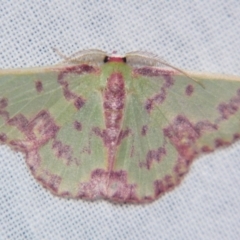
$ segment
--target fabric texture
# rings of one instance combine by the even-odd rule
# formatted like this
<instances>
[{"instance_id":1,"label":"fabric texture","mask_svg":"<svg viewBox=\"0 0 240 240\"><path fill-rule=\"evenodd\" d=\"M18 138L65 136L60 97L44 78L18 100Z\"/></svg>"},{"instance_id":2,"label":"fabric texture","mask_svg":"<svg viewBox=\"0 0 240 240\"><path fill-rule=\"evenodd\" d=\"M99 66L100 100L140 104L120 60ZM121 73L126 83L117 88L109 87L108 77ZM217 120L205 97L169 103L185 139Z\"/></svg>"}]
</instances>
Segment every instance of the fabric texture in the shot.
<instances>
[{"instance_id":1,"label":"fabric texture","mask_svg":"<svg viewBox=\"0 0 240 240\"><path fill-rule=\"evenodd\" d=\"M42 1L12 1L2 0L0 7L0 68L11 68L52 65L62 60L53 52L52 47L56 47L67 55L88 48L97 48L110 52L117 50L120 55L135 50L144 50L155 53L179 68L197 71L240 75L240 1L175 1L127 0L120 1L106 0L66 1L62 0ZM49 240L54 239L132 239L240 239L240 142L229 147L195 160L190 172L179 187L152 203L144 205L117 205L104 201L91 202L61 199L52 195L36 182L25 164L22 154L13 152L6 146L0 146L0 239L44 239Z\"/></svg>"}]
</instances>

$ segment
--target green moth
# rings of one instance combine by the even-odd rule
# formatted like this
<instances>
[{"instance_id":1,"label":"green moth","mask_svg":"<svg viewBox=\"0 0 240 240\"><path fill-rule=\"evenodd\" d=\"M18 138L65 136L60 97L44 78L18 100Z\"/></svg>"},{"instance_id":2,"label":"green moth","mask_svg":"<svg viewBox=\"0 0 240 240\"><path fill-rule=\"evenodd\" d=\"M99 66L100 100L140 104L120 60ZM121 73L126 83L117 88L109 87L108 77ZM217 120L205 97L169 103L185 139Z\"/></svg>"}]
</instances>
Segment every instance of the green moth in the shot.
<instances>
[{"instance_id":1,"label":"green moth","mask_svg":"<svg viewBox=\"0 0 240 240\"><path fill-rule=\"evenodd\" d=\"M124 56L111 55L99 50L84 50L66 59L64 63L54 66L28 69L0 70L0 143L10 146L13 150L22 152L25 156L26 162L35 179L55 195L72 198L95 199L102 198L115 202L145 203L153 201L179 184L189 169L191 164L200 154L209 153L220 147L227 146L240 138L240 77L186 73L176 68L162 68L161 63L168 67L171 65L161 61L154 55L142 52L132 52Z\"/></svg>"}]
</instances>

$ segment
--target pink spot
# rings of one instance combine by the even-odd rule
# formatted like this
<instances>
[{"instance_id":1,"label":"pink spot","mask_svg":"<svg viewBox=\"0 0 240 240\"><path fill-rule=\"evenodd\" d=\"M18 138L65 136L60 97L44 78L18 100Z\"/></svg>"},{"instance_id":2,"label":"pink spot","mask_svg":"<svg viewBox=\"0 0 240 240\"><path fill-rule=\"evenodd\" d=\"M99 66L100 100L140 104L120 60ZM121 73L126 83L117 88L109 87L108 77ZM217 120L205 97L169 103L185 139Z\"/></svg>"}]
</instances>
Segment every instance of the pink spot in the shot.
<instances>
[{"instance_id":1,"label":"pink spot","mask_svg":"<svg viewBox=\"0 0 240 240\"><path fill-rule=\"evenodd\" d=\"M203 120L205 121L200 121L195 124L195 130L200 134L205 131L214 131L218 130L218 128L217 124L213 124L209 121L207 120Z\"/></svg>"},{"instance_id":2,"label":"pink spot","mask_svg":"<svg viewBox=\"0 0 240 240\"><path fill-rule=\"evenodd\" d=\"M78 74L89 73L87 74L92 73L96 73L97 71L97 69L92 66L86 64L82 64L84 65L81 65L80 70L79 72L79 68L77 72Z\"/></svg>"},{"instance_id":3,"label":"pink spot","mask_svg":"<svg viewBox=\"0 0 240 240\"><path fill-rule=\"evenodd\" d=\"M85 102L81 97L77 97L76 99L75 97L74 106L79 110L82 106L83 108L83 106Z\"/></svg>"},{"instance_id":4,"label":"pink spot","mask_svg":"<svg viewBox=\"0 0 240 240\"><path fill-rule=\"evenodd\" d=\"M97 68L96 70L94 67L84 64L83 65L79 65L75 66L67 67L59 73L58 78L58 82L62 87L64 96L67 101L71 101L78 110L84 105L85 101L82 97L75 93L71 90L69 89L69 85L71 82L71 78L74 77L76 76L74 75L82 75L88 73L88 74L97 72Z\"/></svg>"},{"instance_id":5,"label":"pink spot","mask_svg":"<svg viewBox=\"0 0 240 240\"><path fill-rule=\"evenodd\" d=\"M55 122L48 112L44 110L42 110L29 122L28 131L27 133L29 133L28 136L31 140L32 134L33 133L37 138L41 139L41 143L44 144L50 139L55 137L60 128L55 124Z\"/></svg>"},{"instance_id":6,"label":"pink spot","mask_svg":"<svg viewBox=\"0 0 240 240\"><path fill-rule=\"evenodd\" d=\"M81 65L68 66L70 67L67 66L65 69L62 70L60 74L77 74L79 75L87 73L92 73L96 72L96 69L92 66L85 64L83 64Z\"/></svg>"},{"instance_id":7,"label":"pink spot","mask_svg":"<svg viewBox=\"0 0 240 240\"><path fill-rule=\"evenodd\" d=\"M175 119L173 123L168 127L164 129L164 136L170 139L171 143L174 145L181 156L188 161L188 160L192 160L196 155L197 154L197 150L195 145L195 141L200 137L200 132L195 127L186 117L180 115L175 118Z\"/></svg>"},{"instance_id":8,"label":"pink spot","mask_svg":"<svg viewBox=\"0 0 240 240\"><path fill-rule=\"evenodd\" d=\"M68 84L67 84L63 86L63 94L66 99L66 100L71 101L73 100L74 105L78 110L84 105L85 101L86 100L84 100L80 97L75 94L68 89Z\"/></svg>"},{"instance_id":9,"label":"pink spot","mask_svg":"<svg viewBox=\"0 0 240 240\"><path fill-rule=\"evenodd\" d=\"M150 112L153 108L153 100L151 99L147 99L147 100L145 104L145 109L146 109L149 114Z\"/></svg>"},{"instance_id":10,"label":"pink spot","mask_svg":"<svg viewBox=\"0 0 240 240\"><path fill-rule=\"evenodd\" d=\"M194 90L194 87L193 86L189 84L186 88L185 90L185 94L188 96L191 96Z\"/></svg>"},{"instance_id":11,"label":"pink spot","mask_svg":"<svg viewBox=\"0 0 240 240\"><path fill-rule=\"evenodd\" d=\"M103 136L102 132L99 127L93 127L92 130L94 133L95 134L98 136L102 138Z\"/></svg>"},{"instance_id":12,"label":"pink spot","mask_svg":"<svg viewBox=\"0 0 240 240\"><path fill-rule=\"evenodd\" d=\"M90 182L85 182L80 184L79 189L78 198L84 198L93 199L102 198L117 202L137 202L138 200L136 193L136 184L128 184L127 178L127 172L122 170L118 171L113 171L109 172L102 169L97 169L92 172Z\"/></svg>"},{"instance_id":13,"label":"pink spot","mask_svg":"<svg viewBox=\"0 0 240 240\"><path fill-rule=\"evenodd\" d=\"M22 146L23 148L22 152L24 152L26 156L26 162L29 168L33 175L34 175L39 168L40 167L41 159L41 158L38 152L38 149L35 148L35 149L28 150L26 147L27 146L23 144ZM21 143L19 140L17 147L17 149L20 149L21 145Z\"/></svg>"},{"instance_id":14,"label":"pink spot","mask_svg":"<svg viewBox=\"0 0 240 240\"><path fill-rule=\"evenodd\" d=\"M8 99L6 98L1 98L0 101L0 109L6 108L8 105Z\"/></svg>"},{"instance_id":15,"label":"pink spot","mask_svg":"<svg viewBox=\"0 0 240 240\"><path fill-rule=\"evenodd\" d=\"M240 133L236 133L235 135L234 133L233 140L235 141L240 139Z\"/></svg>"},{"instance_id":16,"label":"pink spot","mask_svg":"<svg viewBox=\"0 0 240 240\"><path fill-rule=\"evenodd\" d=\"M164 194L165 192L165 188L163 183L164 182L160 180L156 180L154 183L154 188L155 196L156 198Z\"/></svg>"},{"instance_id":17,"label":"pink spot","mask_svg":"<svg viewBox=\"0 0 240 240\"><path fill-rule=\"evenodd\" d=\"M188 120L185 116L179 115L174 120L172 124L171 124L163 130L164 136L169 139L171 143L176 149L178 153L178 162L175 167L175 171L179 178L178 180L179 182L181 177L187 172L190 165L195 157L197 157L201 153L208 153L213 151L214 149L209 146L205 145L201 146L201 142L198 142L199 138L204 134L218 131L218 124L213 124L207 120L200 121L194 124ZM215 148L220 147L227 146L231 143L222 139L215 139ZM240 134L235 136L240 138ZM234 141L234 135L233 138Z\"/></svg>"},{"instance_id":18,"label":"pink spot","mask_svg":"<svg viewBox=\"0 0 240 240\"><path fill-rule=\"evenodd\" d=\"M37 179L43 186L44 187L47 189L48 189L55 194L59 193L58 192L59 186L62 180L61 176L55 175L47 171L44 171L40 177L37 177Z\"/></svg>"},{"instance_id":19,"label":"pink spot","mask_svg":"<svg viewBox=\"0 0 240 240\"><path fill-rule=\"evenodd\" d=\"M0 133L0 141L1 143L5 143L7 141L7 137L5 133Z\"/></svg>"},{"instance_id":20,"label":"pink spot","mask_svg":"<svg viewBox=\"0 0 240 240\"><path fill-rule=\"evenodd\" d=\"M97 72L97 69L92 66L85 64L81 64L83 65L79 65L67 67L59 73L58 80L58 82L62 85L66 84L69 76L72 74L75 75L82 75L88 73L88 74Z\"/></svg>"},{"instance_id":21,"label":"pink spot","mask_svg":"<svg viewBox=\"0 0 240 240\"><path fill-rule=\"evenodd\" d=\"M131 132L130 129L122 130L120 130L120 132L116 130L117 131L113 131L113 129L105 129L101 131L101 129L97 127L94 127L92 130L97 136L102 138L105 146L108 147L110 147L112 144L112 142L115 142L115 145L119 145L124 138L128 136ZM119 134L116 134L117 133Z\"/></svg>"},{"instance_id":22,"label":"pink spot","mask_svg":"<svg viewBox=\"0 0 240 240\"><path fill-rule=\"evenodd\" d=\"M228 103L222 103L224 104L220 104L218 108L218 109L220 112L223 119L227 119L232 115L233 115L237 112L238 108L238 107L233 105L230 103L226 104Z\"/></svg>"},{"instance_id":23,"label":"pink spot","mask_svg":"<svg viewBox=\"0 0 240 240\"><path fill-rule=\"evenodd\" d=\"M39 80L38 79L35 83L35 87L38 93L42 92L43 90L43 86L41 81Z\"/></svg>"},{"instance_id":24,"label":"pink spot","mask_svg":"<svg viewBox=\"0 0 240 240\"><path fill-rule=\"evenodd\" d=\"M173 86L175 81L173 77L172 78L172 74L168 73L170 74L164 74L163 77L165 81L164 86L165 88L169 88Z\"/></svg>"},{"instance_id":25,"label":"pink spot","mask_svg":"<svg viewBox=\"0 0 240 240\"><path fill-rule=\"evenodd\" d=\"M183 177L187 172L189 168L191 162L185 160L183 157L179 156L178 155L177 163L174 168L174 171L177 176L177 177L179 180L179 182L182 177L183 179Z\"/></svg>"},{"instance_id":26,"label":"pink spot","mask_svg":"<svg viewBox=\"0 0 240 240\"><path fill-rule=\"evenodd\" d=\"M28 145L29 143L28 141L16 140L11 140L10 142L10 146L17 151L23 152L23 153L27 154L29 150L28 147L29 149Z\"/></svg>"},{"instance_id":27,"label":"pink spot","mask_svg":"<svg viewBox=\"0 0 240 240\"><path fill-rule=\"evenodd\" d=\"M130 129L127 128L126 130L121 130L119 136L118 135L117 145L120 145L121 141L125 138L128 137L131 132Z\"/></svg>"},{"instance_id":28,"label":"pink spot","mask_svg":"<svg viewBox=\"0 0 240 240\"><path fill-rule=\"evenodd\" d=\"M111 129L105 129L101 131L101 129L97 127L93 127L92 132L93 130L93 133L97 135L97 136L102 138L105 146L108 147L110 147L112 144L112 142L115 142L115 145L119 145L123 139L129 135L131 131L129 130L131 129L122 130L121 129L119 133L118 131L118 135L115 135L115 131L113 135L113 130Z\"/></svg>"},{"instance_id":29,"label":"pink spot","mask_svg":"<svg viewBox=\"0 0 240 240\"><path fill-rule=\"evenodd\" d=\"M75 95L68 89L68 85L67 83L65 87L64 85L63 91L64 97L67 99L65 100L70 100L75 98Z\"/></svg>"},{"instance_id":30,"label":"pink spot","mask_svg":"<svg viewBox=\"0 0 240 240\"><path fill-rule=\"evenodd\" d=\"M17 114L16 116L8 120L8 124L12 126L16 126L20 131L26 131L29 126L28 127L29 123L29 122L24 115L20 114Z\"/></svg>"},{"instance_id":31,"label":"pink spot","mask_svg":"<svg viewBox=\"0 0 240 240\"><path fill-rule=\"evenodd\" d=\"M166 74L164 75L160 75L163 77L164 81L164 82L161 88L160 87L160 92L156 94L150 98L147 99L145 104L145 108L149 114L153 108L154 104L162 104L166 98L167 96L167 92L168 88L172 87L174 84L174 80L170 74Z\"/></svg>"},{"instance_id":32,"label":"pink spot","mask_svg":"<svg viewBox=\"0 0 240 240\"><path fill-rule=\"evenodd\" d=\"M232 143L230 142L222 140L224 139L219 139L219 138L215 140L215 146L217 147L221 147L228 146Z\"/></svg>"},{"instance_id":33,"label":"pink spot","mask_svg":"<svg viewBox=\"0 0 240 240\"><path fill-rule=\"evenodd\" d=\"M141 201L138 202L141 203L139 202L143 203L149 203L155 200L152 196L144 196Z\"/></svg>"},{"instance_id":34,"label":"pink spot","mask_svg":"<svg viewBox=\"0 0 240 240\"><path fill-rule=\"evenodd\" d=\"M141 67L143 68L138 68L134 69L134 73L137 74L144 76L156 77L159 76L168 75L172 75L176 72L174 70L162 69L150 67Z\"/></svg>"},{"instance_id":35,"label":"pink spot","mask_svg":"<svg viewBox=\"0 0 240 240\"><path fill-rule=\"evenodd\" d=\"M11 146L18 151L19 151L23 152L27 154L31 151L34 151L39 148L51 139L54 138L59 129L59 128L55 123L48 112L44 110L43 110L37 114L31 121L27 120L25 116L21 114L19 114L12 118L6 122L10 125L15 126L25 135L25 139L20 139L12 140L10 143Z\"/></svg>"},{"instance_id":36,"label":"pink spot","mask_svg":"<svg viewBox=\"0 0 240 240\"><path fill-rule=\"evenodd\" d=\"M148 169L148 170L150 169L153 162L154 161L158 162L159 163L166 154L166 149L162 147L160 147L156 150L149 150L147 154L145 162L141 162L140 165L140 167L144 167Z\"/></svg>"},{"instance_id":37,"label":"pink spot","mask_svg":"<svg viewBox=\"0 0 240 240\"><path fill-rule=\"evenodd\" d=\"M74 127L77 131L81 131L82 130L82 126L80 122L79 121L75 121L74 123Z\"/></svg>"},{"instance_id":38,"label":"pink spot","mask_svg":"<svg viewBox=\"0 0 240 240\"><path fill-rule=\"evenodd\" d=\"M218 110L220 113L222 120L226 120L227 119L232 115L233 115L239 110L240 104L240 89L238 89L237 92L236 96L235 96L228 101L230 102L227 102L219 104L218 109Z\"/></svg>"},{"instance_id":39,"label":"pink spot","mask_svg":"<svg viewBox=\"0 0 240 240\"><path fill-rule=\"evenodd\" d=\"M60 197L67 198L72 198L73 197L72 193L71 193L68 191L63 191L65 192L60 192L62 193L58 194Z\"/></svg>"},{"instance_id":40,"label":"pink spot","mask_svg":"<svg viewBox=\"0 0 240 240\"><path fill-rule=\"evenodd\" d=\"M73 158L73 151L69 145L66 145L62 143L62 142L58 140L54 140L52 146L52 148L57 158L61 158L61 159L65 160L66 164L69 165L73 163L79 165L80 160L79 162L76 158Z\"/></svg>"},{"instance_id":41,"label":"pink spot","mask_svg":"<svg viewBox=\"0 0 240 240\"><path fill-rule=\"evenodd\" d=\"M146 136L148 130L148 126L146 125L145 124L142 128L141 133L142 136Z\"/></svg>"},{"instance_id":42,"label":"pink spot","mask_svg":"<svg viewBox=\"0 0 240 240\"><path fill-rule=\"evenodd\" d=\"M208 146L203 146L201 149L202 152L205 153L209 153L213 151L213 149Z\"/></svg>"},{"instance_id":43,"label":"pink spot","mask_svg":"<svg viewBox=\"0 0 240 240\"><path fill-rule=\"evenodd\" d=\"M171 190L175 185L176 184L173 176L167 175L164 177L165 188L167 191Z\"/></svg>"}]
</instances>

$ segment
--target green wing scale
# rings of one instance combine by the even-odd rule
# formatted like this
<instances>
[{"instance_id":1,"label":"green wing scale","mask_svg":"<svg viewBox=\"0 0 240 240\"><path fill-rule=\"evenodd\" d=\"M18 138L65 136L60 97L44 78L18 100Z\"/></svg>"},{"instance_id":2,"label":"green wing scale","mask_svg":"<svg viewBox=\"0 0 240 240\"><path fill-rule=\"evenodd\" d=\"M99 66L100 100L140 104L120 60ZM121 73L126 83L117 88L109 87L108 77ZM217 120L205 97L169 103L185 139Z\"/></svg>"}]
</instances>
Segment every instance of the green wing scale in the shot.
<instances>
[{"instance_id":1,"label":"green wing scale","mask_svg":"<svg viewBox=\"0 0 240 240\"><path fill-rule=\"evenodd\" d=\"M76 199L80 198L92 200L101 198L115 202L144 203L153 201L179 184L189 169L193 160L202 154L211 152L220 147L228 146L240 138L240 81L238 77L184 73L175 70L152 66L141 56L135 59L141 64L130 63L132 59L131 53L125 57L109 56L98 52L102 61L101 65L87 61L82 57L78 63L74 58L74 63L42 68L11 70L0 70L0 143L9 146L14 150L23 153L27 164L34 177L47 189L56 195Z\"/></svg>"}]
</instances>

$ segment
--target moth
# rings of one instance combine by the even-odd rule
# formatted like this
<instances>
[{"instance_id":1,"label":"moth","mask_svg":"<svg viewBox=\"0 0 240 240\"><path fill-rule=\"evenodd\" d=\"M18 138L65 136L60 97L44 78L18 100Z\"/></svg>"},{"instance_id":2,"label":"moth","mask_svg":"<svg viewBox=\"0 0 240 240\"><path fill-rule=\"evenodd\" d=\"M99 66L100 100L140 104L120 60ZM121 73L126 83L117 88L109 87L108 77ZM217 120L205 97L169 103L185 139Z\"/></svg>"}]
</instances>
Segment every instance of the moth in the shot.
<instances>
[{"instance_id":1,"label":"moth","mask_svg":"<svg viewBox=\"0 0 240 240\"><path fill-rule=\"evenodd\" d=\"M188 171L194 159L205 153L210 153L221 147L228 146L240 138L240 77L209 74L199 74L183 71L159 59L156 55L144 52L132 52L122 56L95 49L83 50L69 57L59 54L64 58L64 62L54 66L23 69L0 70L0 143L24 154L28 166L35 179L44 187L57 196L77 199L81 198L92 200L102 198L110 201L122 203L145 203L153 201L174 188L180 183Z\"/></svg>"}]
</instances>

